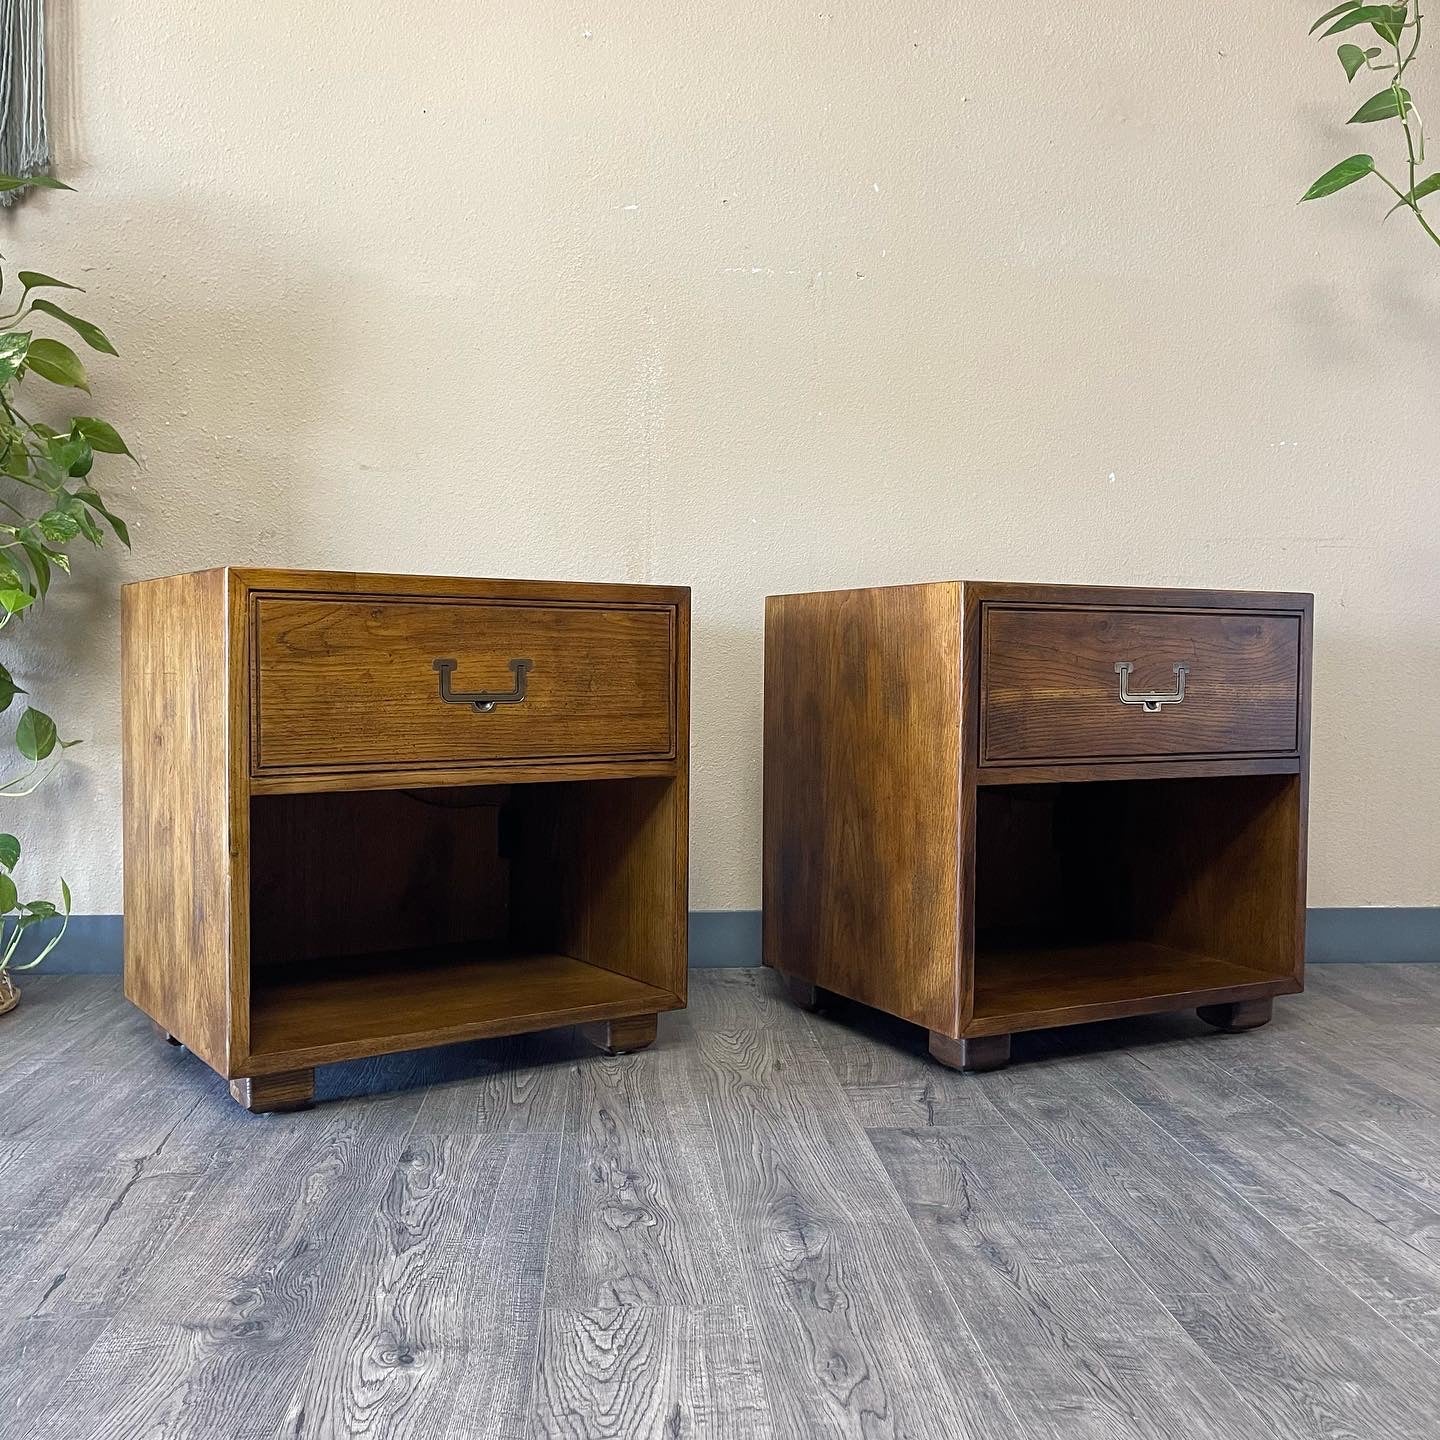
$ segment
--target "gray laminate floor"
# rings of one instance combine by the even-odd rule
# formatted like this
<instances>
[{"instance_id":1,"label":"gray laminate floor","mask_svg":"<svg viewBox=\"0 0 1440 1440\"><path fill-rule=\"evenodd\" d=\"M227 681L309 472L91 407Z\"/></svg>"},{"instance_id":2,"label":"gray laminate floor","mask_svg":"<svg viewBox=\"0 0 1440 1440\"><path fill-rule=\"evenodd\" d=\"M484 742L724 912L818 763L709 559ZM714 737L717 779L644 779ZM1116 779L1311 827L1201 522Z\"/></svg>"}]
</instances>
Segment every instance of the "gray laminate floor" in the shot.
<instances>
[{"instance_id":1,"label":"gray laminate floor","mask_svg":"<svg viewBox=\"0 0 1440 1440\"><path fill-rule=\"evenodd\" d=\"M248 1117L199 1062L158 1042L108 978L30 979L21 1010L0 1022L0 1433L5 1439L601 1436L998 1437L1435 1437L1440 1434L1440 967L1323 967L1266 1031L1220 1037L1191 1017L1129 1022L1020 1040L1012 1069L968 1078L928 1063L918 1033L852 1007L826 1019L796 1013L761 971L697 972L689 1013L662 1018L658 1047L634 1058L599 1059L566 1031L320 1072L331 1102L300 1116Z\"/></svg>"}]
</instances>

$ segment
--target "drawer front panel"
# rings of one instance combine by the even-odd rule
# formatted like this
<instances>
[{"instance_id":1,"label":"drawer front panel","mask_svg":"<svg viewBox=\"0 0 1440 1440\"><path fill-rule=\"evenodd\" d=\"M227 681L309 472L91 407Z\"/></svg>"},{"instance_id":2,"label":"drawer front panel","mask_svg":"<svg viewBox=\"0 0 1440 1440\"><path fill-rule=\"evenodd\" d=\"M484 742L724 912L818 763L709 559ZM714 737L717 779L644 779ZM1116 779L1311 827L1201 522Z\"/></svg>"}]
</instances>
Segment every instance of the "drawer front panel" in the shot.
<instances>
[{"instance_id":1,"label":"drawer front panel","mask_svg":"<svg viewBox=\"0 0 1440 1440\"><path fill-rule=\"evenodd\" d=\"M416 766L594 758L667 758L674 754L674 611L668 607L616 607L485 601L258 595L252 602L252 768L257 775L300 769L396 769Z\"/></svg>"},{"instance_id":2,"label":"drawer front panel","mask_svg":"<svg viewBox=\"0 0 1440 1440\"><path fill-rule=\"evenodd\" d=\"M1300 619L1297 614L1037 608L986 605L983 618L981 764L1000 764L1290 753L1298 748Z\"/></svg>"}]
</instances>

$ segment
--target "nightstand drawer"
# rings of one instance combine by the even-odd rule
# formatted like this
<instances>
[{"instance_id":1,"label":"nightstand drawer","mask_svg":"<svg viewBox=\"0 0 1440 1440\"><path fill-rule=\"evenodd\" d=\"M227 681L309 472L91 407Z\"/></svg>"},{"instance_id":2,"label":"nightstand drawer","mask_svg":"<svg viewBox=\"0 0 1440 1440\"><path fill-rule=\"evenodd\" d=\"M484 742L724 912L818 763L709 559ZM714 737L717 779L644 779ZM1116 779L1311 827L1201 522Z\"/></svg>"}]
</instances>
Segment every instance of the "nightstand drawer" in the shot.
<instances>
[{"instance_id":1,"label":"nightstand drawer","mask_svg":"<svg viewBox=\"0 0 1440 1440\"><path fill-rule=\"evenodd\" d=\"M999 764L1295 753L1298 747L1301 616L1289 613L1032 607L986 603L982 618L980 763Z\"/></svg>"},{"instance_id":2,"label":"nightstand drawer","mask_svg":"<svg viewBox=\"0 0 1440 1440\"><path fill-rule=\"evenodd\" d=\"M252 769L256 774L319 769L401 769L408 766L520 761L670 757L675 753L674 607L622 606L486 600L259 594L251 601Z\"/></svg>"}]
</instances>

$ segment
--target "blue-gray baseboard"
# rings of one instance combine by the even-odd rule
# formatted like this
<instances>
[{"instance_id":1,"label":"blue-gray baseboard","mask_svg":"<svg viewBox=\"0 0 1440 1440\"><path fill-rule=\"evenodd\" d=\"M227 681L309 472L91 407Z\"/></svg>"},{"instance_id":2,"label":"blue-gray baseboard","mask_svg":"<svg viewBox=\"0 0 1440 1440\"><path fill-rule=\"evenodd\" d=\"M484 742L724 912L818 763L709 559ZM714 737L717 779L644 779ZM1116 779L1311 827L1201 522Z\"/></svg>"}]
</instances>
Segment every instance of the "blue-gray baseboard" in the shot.
<instances>
[{"instance_id":1,"label":"blue-gray baseboard","mask_svg":"<svg viewBox=\"0 0 1440 1440\"><path fill-rule=\"evenodd\" d=\"M1440 907L1313 908L1308 912L1307 955L1308 963L1440 963ZM690 963L697 967L758 966L761 958L760 911L696 911L690 914ZM122 923L120 915L73 916L65 942L49 957L44 967L47 973L116 973L120 972Z\"/></svg>"}]
</instances>

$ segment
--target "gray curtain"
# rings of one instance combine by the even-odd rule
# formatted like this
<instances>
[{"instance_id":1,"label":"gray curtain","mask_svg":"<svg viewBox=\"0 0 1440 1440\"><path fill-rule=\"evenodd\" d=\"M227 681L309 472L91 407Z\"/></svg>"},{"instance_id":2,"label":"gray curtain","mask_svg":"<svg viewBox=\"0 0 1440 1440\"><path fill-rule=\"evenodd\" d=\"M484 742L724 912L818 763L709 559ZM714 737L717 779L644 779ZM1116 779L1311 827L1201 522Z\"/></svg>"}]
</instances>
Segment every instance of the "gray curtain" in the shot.
<instances>
[{"instance_id":1,"label":"gray curtain","mask_svg":"<svg viewBox=\"0 0 1440 1440\"><path fill-rule=\"evenodd\" d=\"M47 173L51 160L46 114L45 30L44 0L0 0L0 174L18 177ZM23 190L0 194L0 204L9 206Z\"/></svg>"}]
</instances>

